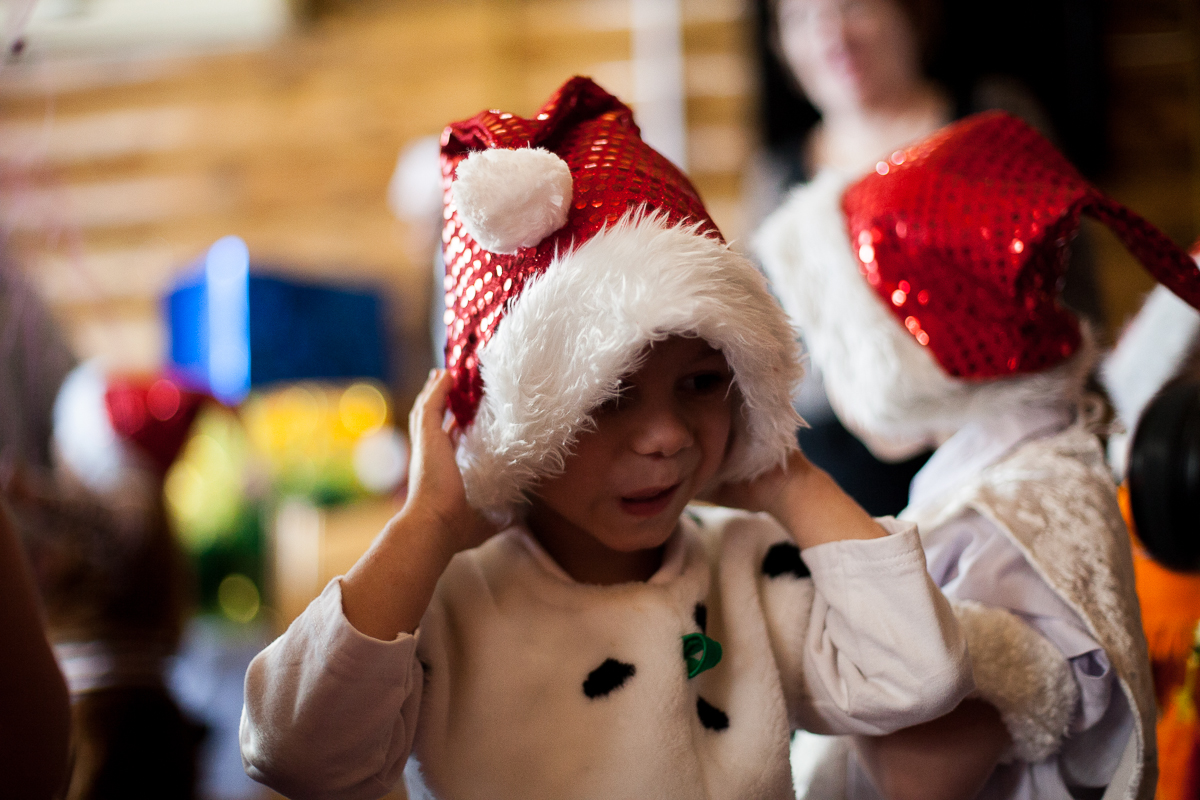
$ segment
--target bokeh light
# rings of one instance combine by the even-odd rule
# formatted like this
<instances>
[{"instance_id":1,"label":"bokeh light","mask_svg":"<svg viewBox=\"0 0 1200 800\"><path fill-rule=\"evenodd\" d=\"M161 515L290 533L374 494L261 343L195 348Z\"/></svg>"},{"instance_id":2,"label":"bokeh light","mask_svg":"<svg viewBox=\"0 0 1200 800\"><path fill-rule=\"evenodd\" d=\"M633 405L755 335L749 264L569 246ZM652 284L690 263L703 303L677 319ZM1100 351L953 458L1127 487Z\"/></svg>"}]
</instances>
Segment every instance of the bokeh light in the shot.
<instances>
[{"instance_id":1,"label":"bokeh light","mask_svg":"<svg viewBox=\"0 0 1200 800\"><path fill-rule=\"evenodd\" d=\"M214 405L201 411L193 427L191 437L166 475L164 486L164 499L175 528L187 548L193 552L200 552L238 526L238 521L249 502L246 490L249 469L246 436L239 419L230 410Z\"/></svg>"},{"instance_id":2,"label":"bokeh light","mask_svg":"<svg viewBox=\"0 0 1200 800\"><path fill-rule=\"evenodd\" d=\"M237 573L226 575L217 589L217 599L220 610L228 618L237 623L248 623L256 617L261 607L261 598L255 583L247 576Z\"/></svg>"},{"instance_id":3,"label":"bokeh light","mask_svg":"<svg viewBox=\"0 0 1200 800\"><path fill-rule=\"evenodd\" d=\"M322 505L343 502L365 494L391 492L407 472L407 445L391 425L391 405L381 386L368 382L356 382L348 386L301 382L269 391L253 393L241 408L252 450L262 462L278 495L302 495Z\"/></svg>"},{"instance_id":4,"label":"bokeh light","mask_svg":"<svg viewBox=\"0 0 1200 800\"><path fill-rule=\"evenodd\" d=\"M339 417L342 425L351 436L356 439L376 432L387 422L389 406L387 400L379 389L368 383L355 383L346 389L342 394L338 404Z\"/></svg>"}]
</instances>

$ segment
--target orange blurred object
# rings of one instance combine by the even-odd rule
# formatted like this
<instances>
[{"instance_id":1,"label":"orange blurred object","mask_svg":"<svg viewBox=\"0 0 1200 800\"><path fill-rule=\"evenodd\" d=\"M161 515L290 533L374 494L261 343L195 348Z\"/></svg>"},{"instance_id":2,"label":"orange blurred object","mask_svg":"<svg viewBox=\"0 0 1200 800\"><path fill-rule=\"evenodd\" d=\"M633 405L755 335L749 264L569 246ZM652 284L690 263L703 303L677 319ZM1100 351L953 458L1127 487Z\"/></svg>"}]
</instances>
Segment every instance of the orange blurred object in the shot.
<instances>
[{"instance_id":1,"label":"orange blurred object","mask_svg":"<svg viewBox=\"0 0 1200 800\"><path fill-rule=\"evenodd\" d=\"M1185 678L1181 687L1174 692L1169 705L1157 724L1160 769L1156 800L1194 800L1200 797L1200 723L1197 719L1195 696L1197 673L1200 668L1200 626L1197 630L1198 641L1187 661Z\"/></svg>"},{"instance_id":2,"label":"orange blurred object","mask_svg":"<svg viewBox=\"0 0 1200 800\"><path fill-rule=\"evenodd\" d=\"M1160 714L1157 730L1159 769L1156 800L1195 800L1200 797L1200 722L1197 718L1196 699L1197 674L1200 670L1200 575L1172 572L1153 561L1136 538L1127 486L1123 484L1119 489L1118 497L1123 515L1131 534L1136 584L1151 661Z\"/></svg>"}]
</instances>

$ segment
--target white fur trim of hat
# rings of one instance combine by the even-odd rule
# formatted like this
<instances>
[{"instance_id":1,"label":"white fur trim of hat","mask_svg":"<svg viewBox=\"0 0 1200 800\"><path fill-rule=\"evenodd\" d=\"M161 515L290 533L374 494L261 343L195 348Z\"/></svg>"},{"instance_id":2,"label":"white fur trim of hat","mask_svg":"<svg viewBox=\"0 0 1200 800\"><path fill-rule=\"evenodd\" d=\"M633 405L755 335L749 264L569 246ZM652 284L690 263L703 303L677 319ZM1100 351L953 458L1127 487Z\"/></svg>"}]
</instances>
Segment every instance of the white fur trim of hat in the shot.
<instances>
[{"instance_id":1,"label":"white fur trim of hat","mask_svg":"<svg viewBox=\"0 0 1200 800\"><path fill-rule=\"evenodd\" d=\"M883 460L901 460L933 446L972 419L980 419L1014 407L1077 401L1096 352L1085 326L1083 347L1068 360L1047 372L973 382L952 377L944 371L927 348L921 346L894 317L865 281L850 242L840 200L851 179L827 169L811 182L794 190L781 208L770 215L754 238L755 249L778 297L796 325L816 366L821 370L830 401L841 420Z\"/></svg>"},{"instance_id":2,"label":"white fur trim of hat","mask_svg":"<svg viewBox=\"0 0 1200 800\"><path fill-rule=\"evenodd\" d=\"M742 405L734 420L734 438L720 477L726 480L747 480L782 464L796 447L795 432L801 422L790 401L802 375L795 333L756 267L715 238L698 234L693 226L670 226L659 213L632 211L578 247L555 258L543 274L530 280L512 303L478 358L485 391L475 419L459 444L458 459L471 503L497 521L510 518L537 479L560 472L577 435L589 425L591 411L616 394L620 379L635 370L648 345L672 335L699 336L723 353L732 369Z\"/></svg>"}]
</instances>

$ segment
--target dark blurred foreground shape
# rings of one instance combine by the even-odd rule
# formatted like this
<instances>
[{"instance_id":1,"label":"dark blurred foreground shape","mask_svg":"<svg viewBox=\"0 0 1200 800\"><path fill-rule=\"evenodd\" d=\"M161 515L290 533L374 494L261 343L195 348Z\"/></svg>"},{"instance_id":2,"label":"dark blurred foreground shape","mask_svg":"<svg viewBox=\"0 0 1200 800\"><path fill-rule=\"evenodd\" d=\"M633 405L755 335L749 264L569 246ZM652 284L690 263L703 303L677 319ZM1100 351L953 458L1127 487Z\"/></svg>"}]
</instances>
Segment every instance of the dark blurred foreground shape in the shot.
<instances>
[{"instance_id":1,"label":"dark blurred foreground shape","mask_svg":"<svg viewBox=\"0 0 1200 800\"><path fill-rule=\"evenodd\" d=\"M0 652L0 707L3 711L3 723L0 727L0 772L5 792L17 797L45 800L59 795L67 779L71 716L67 689L45 635L39 599L27 563L4 505L0 501L0 626L4 639Z\"/></svg>"}]
</instances>

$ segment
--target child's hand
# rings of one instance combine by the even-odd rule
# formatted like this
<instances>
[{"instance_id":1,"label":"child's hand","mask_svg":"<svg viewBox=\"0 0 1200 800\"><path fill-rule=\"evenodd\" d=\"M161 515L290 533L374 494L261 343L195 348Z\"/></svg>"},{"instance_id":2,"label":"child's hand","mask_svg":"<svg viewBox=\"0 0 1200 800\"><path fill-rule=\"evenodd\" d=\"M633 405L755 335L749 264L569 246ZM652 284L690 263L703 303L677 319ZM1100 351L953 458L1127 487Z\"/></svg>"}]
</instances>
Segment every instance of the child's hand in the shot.
<instances>
[{"instance_id":1,"label":"child's hand","mask_svg":"<svg viewBox=\"0 0 1200 800\"><path fill-rule=\"evenodd\" d=\"M427 608L438 580L455 553L483 543L496 529L467 503L463 480L454 458L459 432L452 422L443 423L452 381L447 371L433 371L409 415L409 431L413 446L408 499L400 513L393 517L368 550L344 576L341 583L343 612L354 629L379 640L392 641L399 632L414 632Z\"/></svg>"},{"instance_id":2,"label":"child's hand","mask_svg":"<svg viewBox=\"0 0 1200 800\"><path fill-rule=\"evenodd\" d=\"M462 476L455 459L456 446L461 433L452 416L447 415L447 398L454 381L448 370L433 370L410 412L409 429L413 444L410 466L409 494L404 510L423 517L448 537L447 542L455 552L477 546L495 532L495 528L467 502Z\"/></svg>"},{"instance_id":3,"label":"child's hand","mask_svg":"<svg viewBox=\"0 0 1200 800\"><path fill-rule=\"evenodd\" d=\"M739 508L754 512L767 512L778 518L783 511L781 506L785 489L791 481L800 480L809 471L815 468L800 451L796 450L790 455L786 465L778 467L750 481L734 482L722 484L704 499L726 507Z\"/></svg>"},{"instance_id":4,"label":"child's hand","mask_svg":"<svg viewBox=\"0 0 1200 800\"><path fill-rule=\"evenodd\" d=\"M798 449L789 458L785 466L777 468L751 481L722 484L707 498L722 505L769 513L786 529L801 548L839 540L875 538L886 535L885 531L823 471L810 462Z\"/></svg>"}]
</instances>

